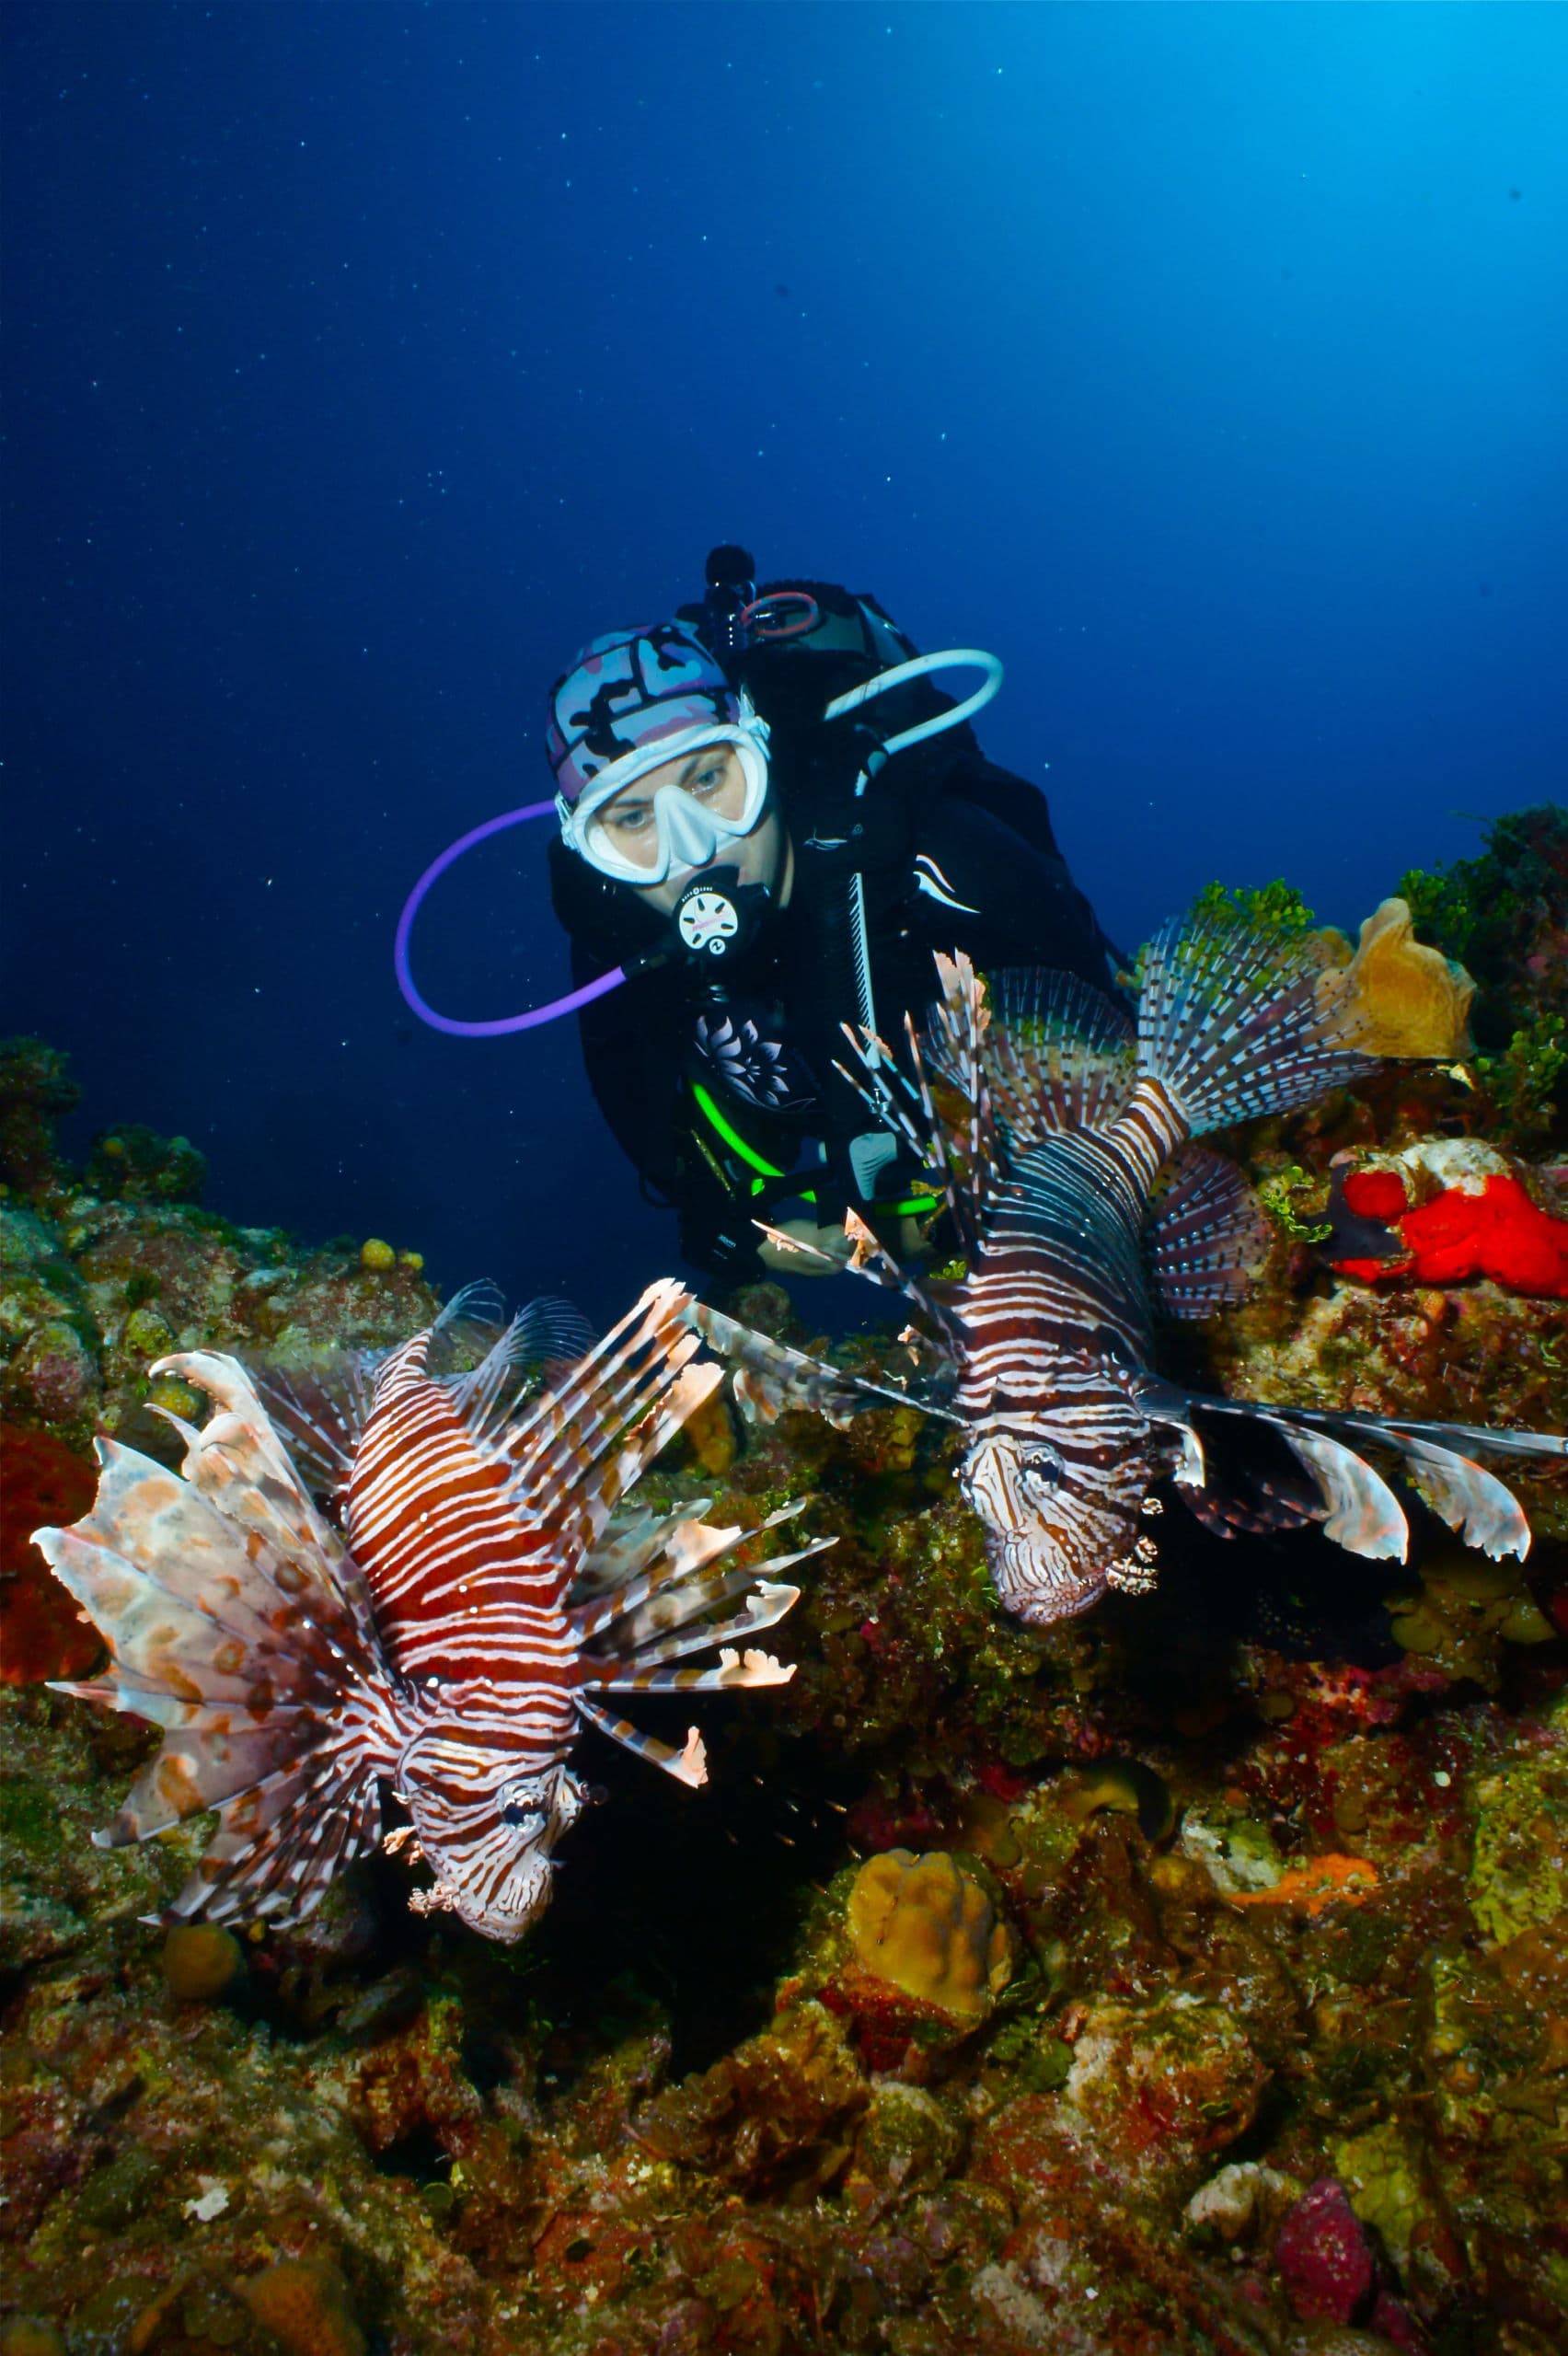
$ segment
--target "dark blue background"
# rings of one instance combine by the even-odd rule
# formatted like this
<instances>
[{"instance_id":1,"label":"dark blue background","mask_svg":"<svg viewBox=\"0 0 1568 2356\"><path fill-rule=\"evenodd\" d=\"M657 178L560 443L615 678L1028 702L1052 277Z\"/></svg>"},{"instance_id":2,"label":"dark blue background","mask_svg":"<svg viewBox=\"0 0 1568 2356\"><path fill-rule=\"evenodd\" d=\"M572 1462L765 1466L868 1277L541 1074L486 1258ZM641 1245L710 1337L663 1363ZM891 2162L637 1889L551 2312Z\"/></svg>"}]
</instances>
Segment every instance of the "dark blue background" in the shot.
<instances>
[{"instance_id":1,"label":"dark blue background","mask_svg":"<svg viewBox=\"0 0 1568 2356\"><path fill-rule=\"evenodd\" d=\"M1411 865L1472 849L1480 816L1562 791L1568 450L1568 15L1558 7L1319 7L90 6L51 0L6 9L8 1027L40 1030L75 1056L88 1126L130 1117L190 1133L213 1161L210 1200L236 1218L420 1244L444 1282L491 1272L515 1291L564 1288L604 1318L674 1255L586 1099L571 1025L498 1045L445 1042L410 1024L390 982L389 937L403 891L446 839L543 791L541 695L579 641L691 595L709 541L741 537L765 565L871 586L921 643L992 646L1009 666L986 747L1049 788L1063 843L1113 934L1129 942L1207 879L1294 878L1321 913L1353 924ZM565 986L536 841L511 836L450 879L417 941L428 994L457 1012L503 1012Z\"/></svg>"}]
</instances>

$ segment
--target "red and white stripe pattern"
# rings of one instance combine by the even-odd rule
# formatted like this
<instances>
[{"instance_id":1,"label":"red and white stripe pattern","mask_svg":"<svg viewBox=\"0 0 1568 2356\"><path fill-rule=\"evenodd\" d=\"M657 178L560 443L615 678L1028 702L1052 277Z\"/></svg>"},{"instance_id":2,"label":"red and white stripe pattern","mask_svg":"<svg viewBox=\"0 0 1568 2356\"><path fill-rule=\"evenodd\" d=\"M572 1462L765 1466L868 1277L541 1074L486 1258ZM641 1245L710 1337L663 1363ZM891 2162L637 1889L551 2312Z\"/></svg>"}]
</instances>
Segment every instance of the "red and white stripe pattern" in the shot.
<instances>
[{"instance_id":1,"label":"red and white stripe pattern","mask_svg":"<svg viewBox=\"0 0 1568 2356\"><path fill-rule=\"evenodd\" d=\"M1027 1619L1046 1623L1089 1608L1111 1584L1148 1585L1154 1549L1139 1523L1149 1485L1168 1467L1169 1447L1158 1444L1114 1369L1147 1366L1152 1355L1152 1323L1140 1242L1150 1189L1184 1129L1159 1082L1139 1080L1122 1113L1106 1130L1050 1137L1014 1155L1009 1178L993 1193L976 1260L954 1303L963 1335L957 1403L969 1434L962 1476L966 1496L986 1526L993 1573L1004 1605Z\"/></svg>"},{"instance_id":2,"label":"red and white stripe pattern","mask_svg":"<svg viewBox=\"0 0 1568 2356\"><path fill-rule=\"evenodd\" d=\"M569 1600L620 1498L721 1379L717 1367L690 1365L700 1343L685 1320L686 1295L671 1281L651 1287L628 1317L551 1389L509 1414L493 1386L476 1378L467 1392L426 1371L432 1334L419 1334L382 1366L347 1489L346 1535L363 1576L389 1663L409 1692L398 1784L437 1883L422 1902L448 1906L489 1935L515 1939L548 1900L551 1849L582 1808L582 1788L566 1760L584 1717L690 1784L705 1780L705 1763L696 1729L676 1750L603 1709L594 1692L624 1688L688 1691L783 1682L790 1673L764 1652L723 1650L718 1669L673 1668L674 1657L750 1634L781 1618L800 1591L767 1581L733 1619L715 1627L705 1615L759 1579L760 1572L710 1567L744 1536L686 1519L651 1526L641 1544L615 1550L620 1582L584 1604Z\"/></svg>"},{"instance_id":3,"label":"red and white stripe pattern","mask_svg":"<svg viewBox=\"0 0 1568 2356\"><path fill-rule=\"evenodd\" d=\"M391 1784L413 1819L387 1842L433 1867L434 1888L414 1893L415 1908L446 1907L489 1936L515 1940L548 1900L554 1846L584 1804L568 1756L584 1720L692 1785L707 1774L697 1729L677 1748L633 1727L595 1697L625 1690L691 1692L782 1683L794 1673L750 1642L791 1609L800 1589L768 1578L816 1547L738 1568L732 1558L749 1533L708 1526L700 1505L663 1518L616 1513L626 1491L721 1378L716 1366L697 1366L688 1296L670 1281L651 1287L623 1323L531 1396L536 1312L516 1319L471 1376L432 1375L431 1343L472 1318L478 1288L373 1371L356 1359L348 1384L270 1385L323 1494L346 1496L347 1545L308 1492L246 1369L228 1357L201 1353L164 1362L209 1393L218 1409L202 1429L174 1420L188 1444L183 1475L107 1445L95 1511L70 1530L39 1533L58 1575L98 1623L115 1655L110 1676L66 1691L162 1724L165 1743L100 1839L118 1846L215 1807L218 1827L167 1919L303 1919L342 1867L378 1838L381 1786ZM718 1651L717 1667L686 1667L688 1655Z\"/></svg>"}]
</instances>

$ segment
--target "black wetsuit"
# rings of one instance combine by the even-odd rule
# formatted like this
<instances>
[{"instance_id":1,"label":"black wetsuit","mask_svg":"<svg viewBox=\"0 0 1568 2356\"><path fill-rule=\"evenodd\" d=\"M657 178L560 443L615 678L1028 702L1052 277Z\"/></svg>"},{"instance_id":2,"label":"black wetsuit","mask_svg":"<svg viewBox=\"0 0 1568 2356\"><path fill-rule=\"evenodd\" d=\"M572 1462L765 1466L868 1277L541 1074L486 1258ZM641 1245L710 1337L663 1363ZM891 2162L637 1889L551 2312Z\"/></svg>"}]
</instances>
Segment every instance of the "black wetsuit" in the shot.
<instances>
[{"instance_id":1,"label":"black wetsuit","mask_svg":"<svg viewBox=\"0 0 1568 2356\"><path fill-rule=\"evenodd\" d=\"M913 652L870 599L855 599L856 623L878 633L860 653L776 647L745 657L738 675L770 729L773 791L796 852L792 895L721 967L681 956L596 1001L579 1015L589 1082L608 1124L652 1196L677 1208L683 1253L696 1266L742 1278L757 1273L755 1218L838 1223L847 1204L885 1224L915 1174L906 1161L882 1162L888 1144L833 1063L847 1053L840 1025L859 1013L850 896L860 874L877 1029L899 1040L906 1008L918 1017L934 994L933 951L963 950L984 972L1015 964L1050 964L1105 985L1108 943L1055 846L1044 797L1024 780L987 762L964 725L893 756L857 800L853 784L876 741L948 702L922 682L867 706L863 721L821 722L828 699ZM670 941L670 922L556 842L550 848L555 911L571 937L576 983ZM809 584L822 599L847 593Z\"/></svg>"}]
</instances>

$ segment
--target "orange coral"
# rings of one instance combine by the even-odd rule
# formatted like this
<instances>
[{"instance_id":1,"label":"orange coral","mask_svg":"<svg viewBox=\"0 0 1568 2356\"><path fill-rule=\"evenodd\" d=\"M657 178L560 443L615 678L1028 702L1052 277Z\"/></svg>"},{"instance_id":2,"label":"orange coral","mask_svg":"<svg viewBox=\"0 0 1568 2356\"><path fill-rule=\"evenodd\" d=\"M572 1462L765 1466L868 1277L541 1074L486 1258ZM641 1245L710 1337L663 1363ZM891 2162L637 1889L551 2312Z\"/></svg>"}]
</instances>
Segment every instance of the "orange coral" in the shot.
<instances>
[{"instance_id":1,"label":"orange coral","mask_svg":"<svg viewBox=\"0 0 1568 2356\"><path fill-rule=\"evenodd\" d=\"M294 2356L365 2356L366 2337L352 2315L347 2284L336 2265L327 2260L285 2258L234 2286L255 2317Z\"/></svg>"},{"instance_id":2,"label":"orange coral","mask_svg":"<svg viewBox=\"0 0 1568 2356\"><path fill-rule=\"evenodd\" d=\"M867 1974L952 2017L983 2018L1011 1975L1008 1936L981 1885L963 1873L951 1856L940 1851L917 1858L906 1850L895 1849L867 1860L857 1876L848 1901L847 1926L857 1960Z\"/></svg>"},{"instance_id":3,"label":"orange coral","mask_svg":"<svg viewBox=\"0 0 1568 2356\"><path fill-rule=\"evenodd\" d=\"M162 1968L170 1992L180 2000L209 2002L228 1988L244 1969L244 1951L233 1933L213 1924L191 1923L171 1927L165 1941Z\"/></svg>"},{"instance_id":4,"label":"orange coral","mask_svg":"<svg viewBox=\"0 0 1568 2356\"><path fill-rule=\"evenodd\" d=\"M4 1458L4 1480L0 1486L0 1680L16 1685L85 1675L101 1657L103 1644L31 1542L32 1530L43 1525L66 1526L89 1509L97 1488L94 1469L48 1433L0 1424L0 1451Z\"/></svg>"},{"instance_id":5,"label":"orange coral","mask_svg":"<svg viewBox=\"0 0 1568 2356\"><path fill-rule=\"evenodd\" d=\"M1350 1016L1353 1043L1368 1054L1397 1057L1458 1059L1471 1052L1467 1018L1476 985L1464 968L1416 941L1408 903L1398 897L1385 900L1361 926L1358 947L1348 964L1327 971L1318 982L1318 1002L1325 1010Z\"/></svg>"},{"instance_id":6,"label":"orange coral","mask_svg":"<svg viewBox=\"0 0 1568 2356\"><path fill-rule=\"evenodd\" d=\"M1378 1887L1379 1878L1376 1867L1366 1858L1326 1854L1288 1868L1275 1885L1257 1891L1228 1893L1231 1904L1239 1906L1265 1905L1287 1906L1315 1916L1335 1902L1360 1903Z\"/></svg>"}]
</instances>

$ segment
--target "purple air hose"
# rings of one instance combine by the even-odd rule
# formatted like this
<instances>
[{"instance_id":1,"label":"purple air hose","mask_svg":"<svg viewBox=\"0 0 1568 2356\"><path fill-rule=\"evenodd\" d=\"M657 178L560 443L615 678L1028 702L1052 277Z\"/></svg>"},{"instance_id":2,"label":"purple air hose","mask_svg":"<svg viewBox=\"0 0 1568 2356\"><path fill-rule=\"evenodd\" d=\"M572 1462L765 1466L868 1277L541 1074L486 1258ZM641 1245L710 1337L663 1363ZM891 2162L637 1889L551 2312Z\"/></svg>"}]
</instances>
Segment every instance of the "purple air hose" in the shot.
<instances>
[{"instance_id":1,"label":"purple air hose","mask_svg":"<svg viewBox=\"0 0 1568 2356\"><path fill-rule=\"evenodd\" d=\"M417 989L409 968L408 946L415 917L432 884L464 854L483 840L512 826L555 813L555 802L547 800L502 814L470 830L443 851L420 878L408 897L399 918L395 938L394 964L399 989L411 1011L426 1024L446 1034L463 1037L492 1037L536 1027L574 1011L618 987L627 976L619 965L588 984L546 1004L511 1017L478 1022L450 1019L431 1008Z\"/></svg>"}]
</instances>

